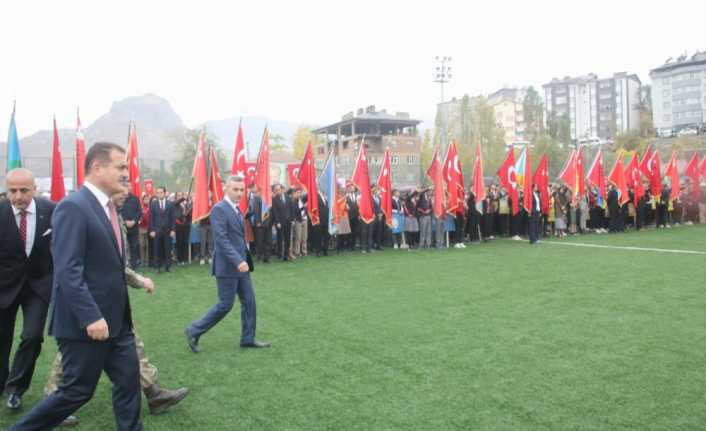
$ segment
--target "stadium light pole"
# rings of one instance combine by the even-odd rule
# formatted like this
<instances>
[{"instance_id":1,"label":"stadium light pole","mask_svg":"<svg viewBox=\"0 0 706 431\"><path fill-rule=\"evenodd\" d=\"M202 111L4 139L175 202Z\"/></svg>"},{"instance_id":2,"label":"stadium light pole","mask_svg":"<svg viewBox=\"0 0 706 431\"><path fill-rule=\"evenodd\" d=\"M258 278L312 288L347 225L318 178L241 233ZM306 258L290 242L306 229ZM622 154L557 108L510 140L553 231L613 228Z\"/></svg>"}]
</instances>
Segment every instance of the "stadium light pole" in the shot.
<instances>
[{"instance_id":1,"label":"stadium light pole","mask_svg":"<svg viewBox=\"0 0 706 431\"><path fill-rule=\"evenodd\" d=\"M441 139L442 155L446 149L446 140L448 116L448 110L443 105L445 101L444 98L444 84L449 82L452 76L450 63L452 59L450 56L435 56L436 65L433 76L434 76L433 82L440 84L441 101L439 106L442 108L442 128Z\"/></svg>"}]
</instances>

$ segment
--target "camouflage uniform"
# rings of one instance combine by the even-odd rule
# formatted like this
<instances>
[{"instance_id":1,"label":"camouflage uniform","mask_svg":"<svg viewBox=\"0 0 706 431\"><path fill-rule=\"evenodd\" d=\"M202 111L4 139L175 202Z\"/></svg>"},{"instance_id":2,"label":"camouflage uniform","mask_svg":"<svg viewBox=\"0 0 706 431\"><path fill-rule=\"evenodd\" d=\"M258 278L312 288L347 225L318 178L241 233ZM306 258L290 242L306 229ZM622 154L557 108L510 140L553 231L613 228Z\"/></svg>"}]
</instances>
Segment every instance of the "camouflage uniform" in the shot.
<instances>
[{"instance_id":1,"label":"camouflage uniform","mask_svg":"<svg viewBox=\"0 0 706 431\"><path fill-rule=\"evenodd\" d=\"M158 374L158 370L149 360L144 349L144 343L133 326L133 329L137 353L140 365L140 383L143 390L148 388L157 383ZM58 352L53 362L50 374L44 388L44 395L48 396L57 390L63 376L62 359L60 352ZM145 278L126 266L125 269L125 278L128 286L138 289L145 289ZM126 233L126 228L120 215L118 215L119 223L121 229L123 244L127 244ZM125 263L130 261L129 248L124 246Z\"/></svg>"}]
</instances>

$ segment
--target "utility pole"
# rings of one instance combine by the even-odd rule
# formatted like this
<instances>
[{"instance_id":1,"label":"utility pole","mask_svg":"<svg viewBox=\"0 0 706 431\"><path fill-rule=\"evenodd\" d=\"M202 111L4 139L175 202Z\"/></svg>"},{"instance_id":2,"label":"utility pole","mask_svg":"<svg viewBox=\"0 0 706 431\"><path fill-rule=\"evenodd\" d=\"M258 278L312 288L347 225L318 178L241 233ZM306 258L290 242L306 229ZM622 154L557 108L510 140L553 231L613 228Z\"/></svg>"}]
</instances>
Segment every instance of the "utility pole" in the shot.
<instances>
[{"instance_id":1,"label":"utility pole","mask_svg":"<svg viewBox=\"0 0 706 431\"><path fill-rule=\"evenodd\" d=\"M440 84L441 101L440 106L442 109L442 128L440 136L440 140L443 155L446 150L447 142L446 143L448 120L448 109L443 106L445 101L444 96L444 84L449 82L452 76L450 63L452 59L450 56L436 56L435 60L437 64L433 73L434 78L433 82Z\"/></svg>"}]
</instances>

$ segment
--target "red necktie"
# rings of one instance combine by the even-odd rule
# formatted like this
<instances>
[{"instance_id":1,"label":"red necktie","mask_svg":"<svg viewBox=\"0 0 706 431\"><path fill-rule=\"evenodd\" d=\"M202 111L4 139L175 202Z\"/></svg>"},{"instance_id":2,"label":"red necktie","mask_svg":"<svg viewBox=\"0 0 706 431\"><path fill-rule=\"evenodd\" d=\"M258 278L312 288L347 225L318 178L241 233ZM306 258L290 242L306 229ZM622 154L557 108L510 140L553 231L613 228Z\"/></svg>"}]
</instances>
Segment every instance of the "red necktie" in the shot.
<instances>
[{"instance_id":1,"label":"red necktie","mask_svg":"<svg viewBox=\"0 0 706 431\"><path fill-rule=\"evenodd\" d=\"M20 213L20 220L19 231L22 242L23 247L23 251L27 252L26 251L27 235L27 213L25 210L21 210Z\"/></svg>"},{"instance_id":2,"label":"red necktie","mask_svg":"<svg viewBox=\"0 0 706 431\"><path fill-rule=\"evenodd\" d=\"M122 254L122 244L121 237L122 237L118 221L117 211L112 201L108 201L108 206L110 215L110 219L113 230L119 250L121 256Z\"/></svg>"}]
</instances>

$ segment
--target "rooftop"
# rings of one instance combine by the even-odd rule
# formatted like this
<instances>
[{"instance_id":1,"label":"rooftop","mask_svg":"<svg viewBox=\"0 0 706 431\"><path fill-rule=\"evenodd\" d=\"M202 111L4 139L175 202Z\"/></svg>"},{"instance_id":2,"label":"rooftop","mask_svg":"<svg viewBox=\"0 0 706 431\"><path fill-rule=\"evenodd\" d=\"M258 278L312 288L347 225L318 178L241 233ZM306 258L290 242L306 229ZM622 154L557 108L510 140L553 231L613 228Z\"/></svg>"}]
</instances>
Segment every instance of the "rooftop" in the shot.
<instances>
[{"instance_id":1,"label":"rooftop","mask_svg":"<svg viewBox=\"0 0 706 431\"><path fill-rule=\"evenodd\" d=\"M698 65L706 65L706 51L696 51L690 58L685 53L675 59L672 57L668 58L663 65L651 70L650 74L661 72L666 72L683 67Z\"/></svg>"},{"instance_id":2,"label":"rooftop","mask_svg":"<svg viewBox=\"0 0 706 431\"><path fill-rule=\"evenodd\" d=\"M375 106L371 105L364 109L360 109L355 113L352 111L343 116L342 120L324 127L314 130L313 133L320 134L336 134L339 127L362 123L371 124L378 123L403 128L417 126L422 121L410 118L409 113L398 112L393 115L384 110L376 111Z\"/></svg>"}]
</instances>

